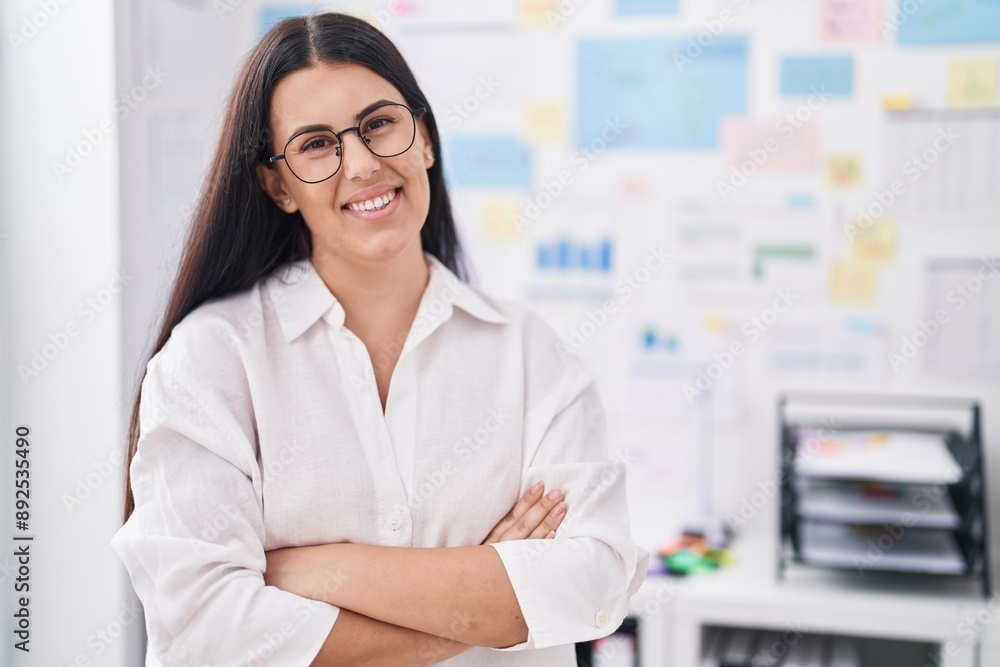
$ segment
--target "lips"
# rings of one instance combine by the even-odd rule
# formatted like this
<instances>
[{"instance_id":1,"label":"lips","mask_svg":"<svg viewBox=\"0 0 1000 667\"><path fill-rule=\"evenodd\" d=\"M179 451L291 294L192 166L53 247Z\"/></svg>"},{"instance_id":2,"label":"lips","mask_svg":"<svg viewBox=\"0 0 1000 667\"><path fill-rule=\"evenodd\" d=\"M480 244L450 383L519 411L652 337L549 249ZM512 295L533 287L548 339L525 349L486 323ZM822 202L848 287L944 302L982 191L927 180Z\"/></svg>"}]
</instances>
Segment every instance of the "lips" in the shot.
<instances>
[{"instance_id":1,"label":"lips","mask_svg":"<svg viewBox=\"0 0 1000 667\"><path fill-rule=\"evenodd\" d=\"M343 208L359 212L375 210L383 208L391 202L398 193L398 188L388 185L383 185L367 188L357 193L345 204Z\"/></svg>"}]
</instances>

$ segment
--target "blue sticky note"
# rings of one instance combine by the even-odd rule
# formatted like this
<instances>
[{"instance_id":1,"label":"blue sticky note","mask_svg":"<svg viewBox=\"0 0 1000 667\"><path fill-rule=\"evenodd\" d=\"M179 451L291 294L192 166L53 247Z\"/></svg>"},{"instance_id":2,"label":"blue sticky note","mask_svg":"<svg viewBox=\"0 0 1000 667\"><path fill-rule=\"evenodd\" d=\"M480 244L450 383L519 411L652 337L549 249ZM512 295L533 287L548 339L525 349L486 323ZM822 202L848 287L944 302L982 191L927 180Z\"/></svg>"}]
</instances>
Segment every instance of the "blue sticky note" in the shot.
<instances>
[{"instance_id":1,"label":"blue sticky note","mask_svg":"<svg viewBox=\"0 0 1000 667\"><path fill-rule=\"evenodd\" d=\"M286 18L311 15L317 11L316 7L308 5L267 5L260 8L258 15L258 39L266 33L273 27Z\"/></svg>"},{"instance_id":2,"label":"blue sticky note","mask_svg":"<svg viewBox=\"0 0 1000 667\"><path fill-rule=\"evenodd\" d=\"M900 45L991 42L1000 42L1000 1L996 0L900 0L895 9L895 15L885 18L883 30L898 31L897 40Z\"/></svg>"},{"instance_id":3,"label":"blue sticky note","mask_svg":"<svg viewBox=\"0 0 1000 667\"><path fill-rule=\"evenodd\" d=\"M464 187L528 188L531 184L531 150L514 136L470 136L451 137L445 144L445 158L446 180L450 186Z\"/></svg>"},{"instance_id":4,"label":"blue sticky note","mask_svg":"<svg viewBox=\"0 0 1000 667\"><path fill-rule=\"evenodd\" d=\"M822 92L836 96L851 96L853 87L853 58L847 54L843 56L809 56L783 57L781 65L781 95L808 95Z\"/></svg>"},{"instance_id":5,"label":"blue sticky note","mask_svg":"<svg viewBox=\"0 0 1000 667\"><path fill-rule=\"evenodd\" d=\"M678 0L615 0L614 5L614 13L616 17L657 16L672 16L678 14Z\"/></svg>"},{"instance_id":6,"label":"blue sticky note","mask_svg":"<svg viewBox=\"0 0 1000 667\"><path fill-rule=\"evenodd\" d=\"M718 36L704 46L693 36L676 38L594 38L579 40L578 53L576 145L598 155L607 148L671 148L675 149L712 148L718 146L718 127L721 116L745 114L747 109L747 60L748 40L746 36Z\"/></svg>"}]
</instances>

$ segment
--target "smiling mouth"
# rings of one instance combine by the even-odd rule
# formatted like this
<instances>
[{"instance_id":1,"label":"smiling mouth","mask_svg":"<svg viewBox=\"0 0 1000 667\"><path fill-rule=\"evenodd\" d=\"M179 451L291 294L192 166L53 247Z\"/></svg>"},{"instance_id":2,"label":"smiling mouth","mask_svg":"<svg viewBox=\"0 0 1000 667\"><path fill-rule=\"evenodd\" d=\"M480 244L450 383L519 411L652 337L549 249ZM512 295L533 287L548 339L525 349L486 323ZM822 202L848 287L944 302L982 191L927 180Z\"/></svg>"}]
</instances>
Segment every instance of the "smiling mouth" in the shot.
<instances>
[{"instance_id":1,"label":"smiling mouth","mask_svg":"<svg viewBox=\"0 0 1000 667\"><path fill-rule=\"evenodd\" d=\"M365 201L352 203L345 205L344 208L359 212L372 211L378 211L384 209L396 196L398 189L393 189L385 194Z\"/></svg>"}]
</instances>

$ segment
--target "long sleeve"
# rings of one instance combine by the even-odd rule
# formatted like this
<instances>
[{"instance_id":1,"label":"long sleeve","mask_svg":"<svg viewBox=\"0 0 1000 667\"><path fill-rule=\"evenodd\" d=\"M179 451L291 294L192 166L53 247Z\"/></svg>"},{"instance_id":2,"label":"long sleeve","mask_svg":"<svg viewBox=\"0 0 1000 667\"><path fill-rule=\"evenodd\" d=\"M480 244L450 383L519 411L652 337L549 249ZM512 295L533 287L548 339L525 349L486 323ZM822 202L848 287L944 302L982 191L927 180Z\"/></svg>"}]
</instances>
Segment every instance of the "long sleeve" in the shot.
<instances>
[{"instance_id":1,"label":"long sleeve","mask_svg":"<svg viewBox=\"0 0 1000 667\"><path fill-rule=\"evenodd\" d=\"M255 474L256 461L244 426L237 422L223 397L186 377L184 384L154 358L147 367L140 408L141 430L137 452L130 467L135 503L134 513L112 539L112 547L124 563L145 610L150 651L164 667L223 666L265 663L270 666L306 667L315 657L338 616L339 608L309 600L264 584L265 559L262 508L254 491L261 478ZM217 378L219 386L233 386L232 378Z\"/></svg>"},{"instance_id":2,"label":"long sleeve","mask_svg":"<svg viewBox=\"0 0 1000 667\"><path fill-rule=\"evenodd\" d=\"M612 634L628 613L628 600L644 579L650 554L632 541L626 497L626 456L609 454L605 411L593 379L572 353L565 352L554 332L545 324L537 321L528 331L525 356L527 385L526 389L525 444L528 464L522 480L521 494L537 481L543 481L548 489L564 488L569 512L552 540L523 540L493 543L503 562L528 626L528 641L503 651L537 648L590 640Z\"/></svg>"}]
</instances>

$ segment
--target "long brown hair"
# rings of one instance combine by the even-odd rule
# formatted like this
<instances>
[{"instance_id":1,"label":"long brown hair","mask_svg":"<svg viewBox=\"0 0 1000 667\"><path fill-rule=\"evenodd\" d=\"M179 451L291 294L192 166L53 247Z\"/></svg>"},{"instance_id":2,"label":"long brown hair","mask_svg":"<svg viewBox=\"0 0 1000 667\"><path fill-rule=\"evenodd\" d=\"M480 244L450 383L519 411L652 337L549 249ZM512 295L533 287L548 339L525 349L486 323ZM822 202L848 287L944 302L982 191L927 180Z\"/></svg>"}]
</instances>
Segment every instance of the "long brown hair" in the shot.
<instances>
[{"instance_id":1,"label":"long brown hair","mask_svg":"<svg viewBox=\"0 0 1000 667\"><path fill-rule=\"evenodd\" d=\"M271 147L269 121L270 102L274 88L286 75L322 63L352 62L367 67L396 87L411 108L427 107L424 117L430 133L435 160L428 172L431 205L420 235L423 248L464 280L468 276L445 184L439 136L431 107L400 52L379 30L359 19L334 12L283 20L271 29L245 59L236 79L228 102L219 142L196 206L191 227L186 238L179 267L150 359L165 345L175 325L205 301L249 288L281 265L311 256L312 239L301 213L283 213L258 185L255 168L269 157ZM129 470L139 439L140 382L135 394L128 430L124 482L124 521L128 519L134 509Z\"/></svg>"}]
</instances>

